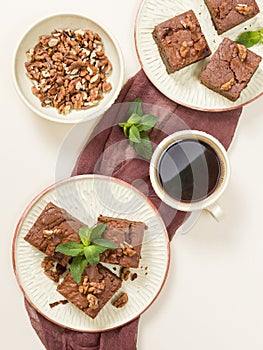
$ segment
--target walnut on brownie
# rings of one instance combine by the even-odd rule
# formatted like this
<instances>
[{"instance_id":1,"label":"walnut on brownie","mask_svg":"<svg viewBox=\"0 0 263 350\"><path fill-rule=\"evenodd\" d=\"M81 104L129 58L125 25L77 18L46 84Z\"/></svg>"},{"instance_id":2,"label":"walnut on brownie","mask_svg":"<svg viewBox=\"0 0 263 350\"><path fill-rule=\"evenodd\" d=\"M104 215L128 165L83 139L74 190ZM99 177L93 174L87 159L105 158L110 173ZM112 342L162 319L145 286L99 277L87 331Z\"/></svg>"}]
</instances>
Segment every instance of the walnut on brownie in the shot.
<instances>
[{"instance_id":1,"label":"walnut on brownie","mask_svg":"<svg viewBox=\"0 0 263 350\"><path fill-rule=\"evenodd\" d=\"M225 1L219 0L204 0L209 10L213 23L219 35L234 27L244 22L253 17L260 12L259 8L255 0L223 0Z\"/></svg>"},{"instance_id":2,"label":"walnut on brownie","mask_svg":"<svg viewBox=\"0 0 263 350\"><path fill-rule=\"evenodd\" d=\"M70 256L60 253L55 251L57 246L64 243L71 242L80 243L79 229L88 226L76 218L63 209L50 202L46 206L41 213L27 234L24 239L31 244L47 255L54 258L54 260L63 266L67 265L71 258ZM118 264L127 267L138 267L139 263L143 237L146 225L141 222L131 221L124 219L100 216L97 222L106 224L106 229L102 237L112 241L117 245L118 249L109 249L100 254L100 261L109 263Z\"/></svg>"},{"instance_id":3,"label":"walnut on brownie","mask_svg":"<svg viewBox=\"0 0 263 350\"><path fill-rule=\"evenodd\" d=\"M92 318L95 318L101 310L112 297L119 289L122 283L121 279L114 274L108 269L100 264L94 266L88 265L85 269L80 283L75 282L70 272L57 287L57 291L65 297L69 301L86 314Z\"/></svg>"},{"instance_id":4,"label":"walnut on brownie","mask_svg":"<svg viewBox=\"0 0 263 350\"><path fill-rule=\"evenodd\" d=\"M57 283L57 281L58 283L60 278L66 270L66 267L58 263L54 258L49 256L45 256L41 264L41 266L44 270L45 275L49 277L52 280Z\"/></svg>"},{"instance_id":5,"label":"walnut on brownie","mask_svg":"<svg viewBox=\"0 0 263 350\"><path fill-rule=\"evenodd\" d=\"M65 267L71 258L71 257L54 251L58 244L64 243L72 241L80 243L80 240L78 232L80 227L85 227L86 225L74 217L65 210L50 202L45 207L29 231L23 239L47 255L53 257L57 262Z\"/></svg>"},{"instance_id":6,"label":"walnut on brownie","mask_svg":"<svg viewBox=\"0 0 263 350\"><path fill-rule=\"evenodd\" d=\"M106 229L103 234L103 238L113 241L117 245L117 249L112 250L107 250L100 255L100 261L103 262L115 264L126 267L138 267L139 263L142 245L144 234L144 230L146 229L146 225L142 222L131 221L124 219L114 218L100 215L97 221L106 223Z\"/></svg>"},{"instance_id":7,"label":"walnut on brownie","mask_svg":"<svg viewBox=\"0 0 263 350\"><path fill-rule=\"evenodd\" d=\"M159 52L167 71L169 74L179 70L184 67L205 58L211 54L211 51L204 35L202 31L198 20L193 11L190 10L186 12L169 19L155 26L152 35L158 47Z\"/></svg>"},{"instance_id":8,"label":"walnut on brownie","mask_svg":"<svg viewBox=\"0 0 263 350\"><path fill-rule=\"evenodd\" d=\"M221 43L208 64L201 74L200 77L201 83L212 90L233 101L235 101L239 98L240 94L244 89L257 69L262 59L262 58L255 53L251 51L244 46L237 43L227 38L225 38Z\"/></svg>"}]
</instances>

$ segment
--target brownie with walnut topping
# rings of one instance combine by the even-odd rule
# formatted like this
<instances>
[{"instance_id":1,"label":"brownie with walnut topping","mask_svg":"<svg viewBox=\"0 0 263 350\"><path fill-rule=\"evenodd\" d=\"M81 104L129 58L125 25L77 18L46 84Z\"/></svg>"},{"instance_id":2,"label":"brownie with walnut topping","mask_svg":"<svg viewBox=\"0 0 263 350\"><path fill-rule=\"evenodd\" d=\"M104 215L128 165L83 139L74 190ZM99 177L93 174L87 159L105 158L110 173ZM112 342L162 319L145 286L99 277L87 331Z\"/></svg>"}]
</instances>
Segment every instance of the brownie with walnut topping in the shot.
<instances>
[{"instance_id":1,"label":"brownie with walnut topping","mask_svg":"<svg viewBox=\"0 0 263 350\"><path fill-rule=\"evenodd\" d=\"M50 202L49 202L42 211L33 225L24 238L28 242L35 247L47 255L54 258L57 262L65 267L71 258L70 257L55 251L57 245L71 241L80 243L80 240L78 232L80 227L85 227L86 225L74 217L65 210Z\"/></svg>"},{"instance_id":2,"label":"brownie with walnut topping","mask_svg":"<svg viewBox=\"0 0 263 350\"><path fill-rule=\"evenodd\" d=\"M232 101L236 101L239 97L241 93L247 85L261 62L262 58L244 46L237 43L227 38L225 38L221 43L208 64L201 74L200 79L203 84L212 90L218 93Z\"/></svg>"},{"instance_id":3,"label":"brownie with walnut topping","mask_svg":"<svg viewBox=\"0 0 263 350\"><path fill-rule=\"evenodd\" d=\"M103 238L113 241L116 245L118 249L109 249L104 252L100 254L100 261L113 264L117 264L124 267L130 267L137 268L139 265L142 243L146 226L143 222L131 221L124 219L114 218L100 215L97 221L106 223L106 229L103 234Z\"/></svg>"},{"instance_id":4,"label":"brownie with walnut topping","mask_svg":"<svg viewBox=\"0 0 263 350\"><path fill-rule=\"evenodd\" d=\"M65 267L72 257L54 251L57 245L72 241L80 244L79 228L88 226L76 218L63 209L50 202L44 208L24 239L31 244L50 257L51 257L61 265ZM97 221L106 223L106 229L103 234L103 238L113 241L117 245L117 249L109 249L100 254L100 261L108 263L117 264L127 267L138 267L139 263L143 237L146 225L141 222L131 221L124 219L100 216Z\"/></svg>"},{"instance_id":5,"label":"brownie with walnut topping","mask_svg":"<svg viewBox=\"0 0 263 350\"><path fill-rule=\"evenodd\" d=\"M255 0L224 0L226 1L218 0L204 0L209 10L213 23L219 35L253 17L260 12L257 4Z\"/></svg>"},{"instance_id":6,"label":"brownie with walnut topping","mask_svg":"<svg viewBox=\"0 0 263 350\"><path fill-rule=\"evenodd\" d=\"M88 265L85 269L80 283L75 282L70 272L57 287L57 291L65 297L69 301L86 314L92 318L95 318L101 310L119 289L122 283L121 279L114 274L108 269L100 264L94 266Z\"/></svg>"},{"instance_id":7,"label":"brownie with walnut topping","mask_svg":"<svg viewBox=\"0 0 263 350\"><path fill-rule=\"evenodd\" d=\"M169 19L155 26L152 35L158 47L159 52L167 71L169 74L179 70L184 67L205 58L211 54L211 52L198 20L195 14L192 10L186 12Z\"/></svg>"}]
</instances>

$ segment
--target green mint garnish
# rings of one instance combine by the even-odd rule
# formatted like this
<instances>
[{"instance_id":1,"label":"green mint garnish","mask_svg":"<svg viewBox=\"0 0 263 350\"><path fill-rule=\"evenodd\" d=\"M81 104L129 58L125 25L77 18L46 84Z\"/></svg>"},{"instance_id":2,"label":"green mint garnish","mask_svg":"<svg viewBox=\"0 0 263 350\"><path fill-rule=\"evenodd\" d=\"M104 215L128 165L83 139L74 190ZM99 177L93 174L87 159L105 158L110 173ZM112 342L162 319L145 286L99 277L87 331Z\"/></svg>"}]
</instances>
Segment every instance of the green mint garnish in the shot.
<instances>
[{"instance_id":1,"label":"green mint garnish","mask_svg":"<svg viewBox=\"0 0 263 350\"><path fill-rule=\"evenodd\" d=\"M125 137L129 139L131 145L139 155L148 160L151 158L153 151L151 142L147 131L154 127L157 122L158 118L156 116L149 114L144 114L142 107L142 102L140 98L136 98L132 103L131 101L127 114L127 121L123 123L119 123L119 125L123 130Z\"/></svg>"},{"instance_id":2,"label":"green mint garnish","mask_svg":"<svg viewBox=\"0 0 263 350\"><path fill-rule=\"evenodd\" d=\"M56 247L55 251L73 257L72 261L70 265L70 270L73 278L78 284L81 280L81 277L84 270L88 264L93 265L98 265L100 258L100 253L101 253L108 249L117 249L116 245L111 241L106 239L101 238L106 228L106 223L101 223L91 228L86 227L79 229L79 236L82 243L70 242L60 244Z\"/></svg>"},{"instance_id":3,"label":"green mint garnish","mask_svg":"<svg viewBox=\"0 0 263 350\"><path fill-rule=\"evenodd\" d=\"M248 31L243 33L237 38L236 42L243 45L248 48L253 46L259 43L263 43L263 29L262 29L258 31Z\"/></svg>"}]
</instances>

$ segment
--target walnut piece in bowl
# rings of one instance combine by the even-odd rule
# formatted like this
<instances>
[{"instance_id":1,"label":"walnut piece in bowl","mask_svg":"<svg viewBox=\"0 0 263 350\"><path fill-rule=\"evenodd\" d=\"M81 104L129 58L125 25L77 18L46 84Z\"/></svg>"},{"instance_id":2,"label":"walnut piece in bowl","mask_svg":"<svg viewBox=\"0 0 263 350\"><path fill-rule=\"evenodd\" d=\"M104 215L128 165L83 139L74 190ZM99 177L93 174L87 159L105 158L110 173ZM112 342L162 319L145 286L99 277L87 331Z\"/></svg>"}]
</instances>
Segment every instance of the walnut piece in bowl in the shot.
<instances>
[{"instance_id":1,"label":"walnut piece in bowl","mask_svg":"<svg viewBox=\"0 0 263 350\"><path fill-rule=\"evenodd\" d=\"M61 123L75 123L88 121L100 116L110 107L117 97L122 86L124 75L124 66L122 54L117 42L109 31L93 20L78 14L58 14L43 19L31 27L23 37L16 49L13 70L13 77L17 91L23 102L35 113L44 118Z\"/></svg>"}]
</instances>

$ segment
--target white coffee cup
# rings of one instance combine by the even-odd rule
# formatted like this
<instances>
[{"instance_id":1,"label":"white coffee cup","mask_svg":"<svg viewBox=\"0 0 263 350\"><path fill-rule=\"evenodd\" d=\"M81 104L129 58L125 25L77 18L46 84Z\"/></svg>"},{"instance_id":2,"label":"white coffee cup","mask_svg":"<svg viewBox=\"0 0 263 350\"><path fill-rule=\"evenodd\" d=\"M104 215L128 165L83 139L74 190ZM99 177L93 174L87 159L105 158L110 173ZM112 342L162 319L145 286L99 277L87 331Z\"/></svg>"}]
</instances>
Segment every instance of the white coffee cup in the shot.
<instances>
[{"instance_id":1,"label":"white coffee cup","mask_svg":"<svg viewBox=\"0 0 263 350\"><path fill-rule=\"evenodd\" d=\"M168 136L158 144L152 156L150 164L150 178L152 186L156 193L162 201L173 208L183 211L190 212L206 210L217 220L221 218L223 211L217 203L218 200L225 190L229 182L230 176L230 164L227 153L223 145L213 136L204 132L196 130L182 130L174 133ZM169 163L163 161L172 147L177 147L182 145L191 144L192 142L197 145L212 152L219 165L215 168L219 171L214 171L215 167L207 162L207 158L203 155L197 157L191 162L190 158L191 154L186 154L185 159L189 159L189 163L187 168L189 172L195 159L199 158L198 168L193 170L191 177L193 179L191 188L195 191L195 177L194 173L201 177L202 187L207 181L207 191L208 189L212 172L214 177L217 176L215 184L212 191L208 193L203 197L192 200L183 200L170 194L162 183L160 176L163 167ZM173 157L169 156L174 163L174 167L167 166L170 169L177 169L179 162L176 158L176 152ZM173 180L170 181L170 176L168 170L164 169L168 174L169 180L169 184L173 185ZM185 184L180 186L183 194ZM183 177L176 176L177 181Z\"/></svg>"}]
</instances>

